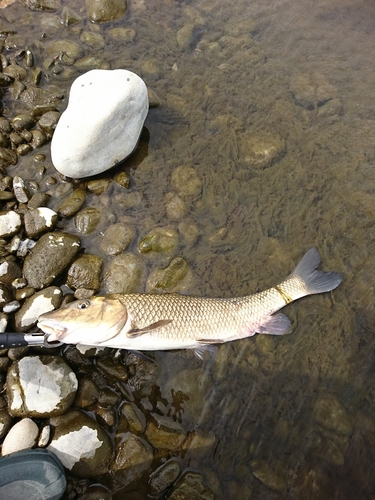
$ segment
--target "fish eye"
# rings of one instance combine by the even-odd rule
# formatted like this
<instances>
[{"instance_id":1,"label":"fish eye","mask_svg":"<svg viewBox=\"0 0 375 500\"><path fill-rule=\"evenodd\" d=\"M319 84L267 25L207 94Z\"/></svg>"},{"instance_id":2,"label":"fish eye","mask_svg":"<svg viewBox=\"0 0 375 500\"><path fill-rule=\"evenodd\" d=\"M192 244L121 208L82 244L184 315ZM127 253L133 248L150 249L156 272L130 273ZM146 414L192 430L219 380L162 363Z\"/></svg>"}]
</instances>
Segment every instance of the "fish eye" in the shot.
<instances>
[{"instance_id":1,"label":"fish eye","mask_svg":"<svg viewBox=\"0 0 375 500\"><path fill-rule=\"evenodd\" d=\"M80 301L77 306L80 309L84 309L88 307L89 307L90 303L90 301L88 300L82 300L84 301Z\"/></svg>"}]
</instances>

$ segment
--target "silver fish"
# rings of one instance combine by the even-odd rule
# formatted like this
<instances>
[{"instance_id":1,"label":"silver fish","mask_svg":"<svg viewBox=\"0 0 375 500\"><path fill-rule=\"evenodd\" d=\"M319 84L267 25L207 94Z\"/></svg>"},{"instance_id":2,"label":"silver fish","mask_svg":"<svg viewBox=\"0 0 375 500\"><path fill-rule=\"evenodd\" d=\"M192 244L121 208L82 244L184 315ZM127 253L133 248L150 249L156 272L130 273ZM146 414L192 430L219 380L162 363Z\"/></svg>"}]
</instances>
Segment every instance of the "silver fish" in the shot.
<instances>
[{"instance_id":1,"label":"silver fish","mask_svg":"<svg viewBox=\"0 0 375 500\"><path fill-rule=\"evenodd\" d=\"M49 336L47 340L89 346L105 346L139 351L191 348L200 350L206 346L249 337L256 333L279 335L286 333L290 326L290 320L282 313L274 315L274 313L293 301L307 295L331 291L341 283L343 276L334 272L323 272L316 269L320 262L320 257L316 248L312 248L304 256L290 275L277 286L256 294L237 298L205 298L175 294L111 294L75 301L58 310L40 315L37 326Z\"/></svg>"}]
</instances>

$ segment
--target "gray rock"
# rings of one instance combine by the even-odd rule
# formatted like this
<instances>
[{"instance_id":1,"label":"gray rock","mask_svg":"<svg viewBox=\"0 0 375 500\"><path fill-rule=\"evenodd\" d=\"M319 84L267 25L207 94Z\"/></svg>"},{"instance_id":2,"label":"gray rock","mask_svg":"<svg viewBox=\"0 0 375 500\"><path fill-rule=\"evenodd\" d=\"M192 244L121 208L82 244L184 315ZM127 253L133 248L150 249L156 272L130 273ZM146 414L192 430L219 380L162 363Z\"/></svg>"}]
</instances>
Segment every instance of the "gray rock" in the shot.
<instances>
[{"instance_id":1,"label":"gray rock","mask_svg":"<svg viewBox=\"0 0 375 500\"><path fill-rule=\"evenodd\" d=\"M28 282L29 286L40 289L49 285L70 265L80 248L80 239L76 236L61 232L45 233L38 241L27 256L24 262L23 273Z\"/></svg>"},{"instance_id":2,"label":"gray rock","mask_svg":"<svg viewBox=\"0 0 375 500\"><path fill-rule=\"evenodd\" d=\"M46 356L27 356L14 363L8 371L7 378L7 394L10 414L14 416L29 416L46 418L54 416L60 415L66 412L73 402L78 385L77 379L74 373L64 361L61 357L48 355Z\"/></svg>"},{"instance_id":3,"label":"gray rock","mask_svg":"<svg viewBox=\"0 0 375 500\"><path fill-rule=\"evenodd\" d=\"M142 281L145 271L145 266L143 261L139 256L129 253L116 256L112 259L107 266L104 275L104 286L106 290L106 293L129 293L137 291Z\"/></svg>"},{"instance_id":4,"label":"gray rock","mask_svg":"<svg viewBox=\"0 0 375 500\"><path fill-rule=\"evenodd\" d=\"M50 209L46 207L41 207L33 210L29 210L25 213L24 217L24 221L25 229L26 233L29 238L38 238L43 234L51 230L55 227L57 223L58 217L57 213Z\"/></svg>"},{"instance_id":5,"label":"gray rock","mask_svg":"<svg viewBox=\"0 0 375 500\"><path fill-rule=\"evenodd\" d=\"M203 479L201 475L197 473L189 471L184 474L173 488L166 498L169 500L181 500L185 499L194 500L213 500L214 496L213 492L206 486L203 483Z\"/></svg>"},{"instance_id":6,"label":"gray rock","mask_svg":"<svg viewBox=\"0 0 375 500\"><path fill-rule=\"evenodd\" d=\"M3 442L2 447L2 456L22 450L32 448L36 443L39 432L38 426L36 425L34 421L29 418L24 418L15 424L9 431Z\"/></svg>"},{"instance_id":7,"label":"gray rock","mask_svg":"<svg viewBox=\"0 0 375 500\"><path fill-rule=\"evenodd\" d=\"M151 474L149 479L150 491L151 495L158 495L164 491L171 486L172 486L179 476L181 472L181 467L180 463L176 460L171 459L162 465L155 471Z\"/></svg>"},{"instance_id":8,"label":"gray rock","mask_svg":"<svg viewBox=\"0 0 375 500\"><path fill-rule=\"evenodd\" d=\"M133 228L127 225L121 223L117 223L112 225L105 231L101 240L100 241L100 247L105 254L110 255L116 255L124 251L131 243L135 236L135 232Z\"/></svg>"},{"instance_id":9,"label":"gray rock","mask_svg":"<svg viewBox=\"0 0 375 500\"><path fill-rule=\"evenodd\" d=\"M107 472L109 463L113 456L113 452L110 439L105 432L96 421L80 411L75 410L59 417L52 418L50 422L55 429L52 441L47 449L55 453L62 463L73 475L86 478L91 477L95 478Z\"/></svg>"},{"instance_id":10,"label":"gray rock","mask_svg":"<svg viewBox=\"0 0 375 500\"><path fill-rule=\"evenodd\" d=\"M92 22L105 22L114 20L119 19L125 15L127 4L127 0L86 0L86 4L87 14L89 18Z\"/></svg>"},{"instance_id":11,"label":"gray rock","mask_svg":"<svg viewBox=\"0 0 375 500\"><path fill-rule=\"evenodd\" d=\"M68 177L79 178L95 175L112 167L132 153L136 147L148 110L148 99L147 88L142 79L133 73L126 70L92 70L77 78L72 84L68 106L59 121L52 139L51 148L52 161L57 170ZM107 130L111 130L111 139L109 142Z\"/></svg>"},{"instance_id":12,"label":"gray rock","mask_svg":"<svg viewBox=\"0 0 375 500\"><path fill-rule=\"evenodd\" d=\"M21 225L21 217L16 212L12 211L6 212L0 212L0 238L6 238L12 236L16 234L20 231Z\"/></svg>"},{"instance_id":13,"label":"gray rock","mask_svg":"<svg viewBox=\"0 0 375 500\"><path fill-rule=\"evenodd\" d=\"M100 288L100 276L103 265L103 259L97 256L88 254L84 254L73 262L68 271L67 284L71 289L75 290L79 288L85 288L98 292Z\"/></svg>"},{"instance_id":14,"label":"gray rock","mask_svg":"<svg viewBox=\"0 0 375 500\"><path fill-rule=\"evenodd\" d=\"M17 176L16 175L13 179L13 190L16 198L19 203L27 203L31 197L28 189L24 181L21 177Z\"/></svg>"},{"instance_id":15,"label":"gray rock","mask_svg":"<svg viewBox=\"0 0 375 500\"><path fill-rule=\"evenodd\" d=\"M44 114L40 118L38 123L40 128L48 135L46 136L52 137L54 131L61 115L58 111L49 111Z\"/></svg>"},{"instance_id":16,"label":"gray rock","mask_svg":"<svg viewBox=\"0 0 375 500\"><path fill-rule=\"evenodd\" d=\"M59 308L62 302L62 290L58 287L48 287L34 294L25 301L21 308L16 312L14 320L16 330L20 332L27 332L31 327L36 325L38 317L42 314Z\"/></svg>"},{"instance_id":17,"label":"gray rock","mask_svg":"<svg viewBox=\"0 0 375 500\"><path fill-rule=\"evenodd\" d=\"M151 446L142 439L130 433L125 434L120 436L116 448L116 457L111 465L111 469L115 475L114 480L115 484L118 483L124 486L130 483L141 476L151 465L153 458L153 452Z\"/></svg>"}]
</instances>

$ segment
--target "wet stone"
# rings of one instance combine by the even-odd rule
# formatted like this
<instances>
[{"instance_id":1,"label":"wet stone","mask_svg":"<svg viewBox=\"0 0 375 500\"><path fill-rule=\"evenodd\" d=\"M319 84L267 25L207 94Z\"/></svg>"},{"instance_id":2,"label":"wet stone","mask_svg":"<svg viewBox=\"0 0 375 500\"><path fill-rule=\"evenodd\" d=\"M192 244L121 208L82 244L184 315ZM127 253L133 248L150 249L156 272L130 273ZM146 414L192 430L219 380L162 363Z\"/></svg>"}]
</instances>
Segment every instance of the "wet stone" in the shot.
<instances>
[{"instance_id":1,"label":"wet stone","mask_svg":"<svg viewBox=\"0 0 375 500\"><path fill-rule=\"evenodd\" d=\"M156 228L149 233L143 238L139 244L139 251L142 253L156 252L160 252L173 253L176 249L178 245L178 233L172 228Z\"/></svg>"},{"instance_id":2,"label":"wet stone","mask_svg":"<svg viewBox=\"0 0 375 500\"><path fill-rule=\"evenodd\" d=\"M108 36L112 39L119 42L133 42L136 36L136 33L134 29L130 28L119 27L117 28L113 28L108 31Z\"/></svg>"},{"instance_id":3,"label":"wet stone","mask_svg":"<svg viewBox=\"0 0 375 500\"><path fill-rule=\"evenodd\" d=\"M353 424L349 418L345 409L337 397L333 394L326 394L318 399L314 408L314 417L316 422L325 429L332 430L338 434L349 435L351 432Z\"/></svg>"},{"instance_id":4,"label":"wet stone","mask_svg":"<svg viewBox=\"0 0 375 500\"><path fill-rule=\"evenodd\" d=\"M187 207L183 199L179 196L174 193L167 193L163 200L166 210L166 214L169 219L181 219L186 215L187 211Z\"/></svg>"},{"instance_id":5,"label":"wet stone","mask_svg":"<svg viewBox=\"0 0 375 500\"><path fill-rule=\"evenodd\" d=\"M250 462L251 467L253 475L269 488L272 490L279 492L283 492L285 490L286 486L285 480L273 470L271 466L264 460L260 459L255 459Z\"/></svg>"},{"instance_id":6,"label":"wet stone","mask_svg":"<svg viewBox=\"0 0 375 500\"><path fill-rule=\"evenodd\" d=\"M31 145L34 149L38 148L42 146L47 142L47 137L41 130L35 129L31 131L32 135Z\"/></svg>"},{"instance_id":7,"label":"wet stone","mask_svg":"<svg viewBox=\"0 0 375 500\"><path fill-rule=\"evenodd\" d=\"M50 43L47 47L47 54L53 57L58 56L61 52L64 54L63 58L63 62L67 64L73 64L75 60L79 59L83 55L83 51L80 45L70 40L57 40Z\"/></svg>"},{"instance_id":8,"label":"wet stone","mask_svg":"<svg viewBox=\"0 0 375 500\"><path fill-rule=\"evenodd\" d=\"M308 72L310 73L301 74L291 77L290 89L296 105L304 107L308 110L312 110L320 107L330 100L336 98L338 93L336 88L328 82L324 76L318 73Z\"/></svg>"},{"instance_id":9,"label":"wet stone","mask_svg":"<svg viewBox=\"0 0 375 500\"><path fill-rule=\"evenodd\" d=\"M176 460L169 460L152 473L149 478L150 492L151 495L157 495L161 493L174 484L181 472L181 467L180 463Z\"/></svg>"},{"instance_id":10,"label":"wet stone","mask_svg":"<svg viewBox=\"0 0 375 500\"><path fill-rule=\"evenodd\" d=\"M124 427L124 423L126 423L126 427L128 427L131 432L139 434L144 432L146 427L146 419L144 415L134 403L125 402L120 409L120 417L121 421L120 426Z\"/></svg>"},{"instance_id":11,"label":"wet stone","mask_svg":"<svg viewBox=\"0 0 375 500\"><path fill-rule=\"evenodd\" d=\"M26 233L29 238L38 238L43 234L51 230L56 226L58 219L57 213L50 209L45 207L38 208L26 211L24 217L24 221L25 229Z\"/></svg>"},{"instance_id":12,"label":"wet stone","mask_svg":"<svg viewBox=\"0 0 375 500\"><path fill-rule=\"evenodd\" d=\"M31 198L28 203L28 208L32 210L32 209L36 209L40 207L46 207L51 197L46 193L36 192Z\"/></svg>"},{"instance_id":13,"label":"wet stone","mask_svg":"<svg viewBox=\"0 0 375 500\"><path fill-rule=\"evenodd\" d=\"M6 212L0 212L0 238L7 238L16 234L20 231L21 227L21 217L16 212L12 211Z\"/></svg>"},{"instance_id":14,"label":"wet stone","mask_svg":"<svg viewBox=\"0 0 375 500\"><path fill-rule=\"evenodd\" d=\"M126 433L117 441L119 441L116 446L116 457L111 465L111 469L115 474L114 482L118 481L122 486L126 486L139 477L150 467L153 459L153 452L151 446L142 439L130 433Z\"/></svg>"},{"instance_id":15,"label":"wet stone","mask_svg":"<svg viewBox=\"0 0 375 500\"><path fill-rule=\"evenodd\" d=\"M89 31L83 31L80 37L81 42L85 44L94 49L99 50L105 47L105 41L103 37L100 33L96 33Z\"/></svg>"},{"instance_id":16,"label":"wet stone","mask_svg":"<svg viewBox=\"0 0 375 500\"><path fill-rule=\"evenodd\" d=\"M14 80L25 80L27 76L27 70L15 64L12 64L3 69L3 74L4 74Z\"/></svg>"},{"instance_id":17,"label":"wet stone","mask_svg":"<svg viewBox=\"0 0 375 500\"><path fill-rule=\"evenodd\" d=\"M27 114L23 113L25 114L19 114L14 117L11 121L11 124L13 128L16 132L20 132L26 129L27 130L31 129L35 124L35 121L31 115Z\"/></svg>"},{"instance_id":18,"label":"wet stone","mask_svg":"<svg viewBox=\"0 0 375 500\"><path fill-rule=\"evenodd\" d=\"M19 203L26 203L30 200L30 195L29 190L24 181L21 177L17 176L16 175L13 179L13 190L16 198Z\"/></svg>"},{"instance_id":19,"label":"wet stone","mask_svg":"<svg viewBox=\"0 0 375 500\"><path fill-rule=\"evenodd\" d=\"M148 442L156 449L165 449L171 451L176 451L180 449L186 437L186 433L182 425L176 421L174 421L170 418L153 413L152 416L153 420L148 423L145 434Z\"/></svg>"},{"instance_id":20,"label":"wet stone","mask_svg":"<svg viewBox=\"0 0 375 500\"><path fill-rule=\"evenodd\" d=\"M5 148L0 147L0 166L16 165L18 160L17 154L15 151Z\"/></svg>"},{"instance_id":21,"label":"wet stone","mask_svg":"<svg viewBox=\"0 0 375 500\"><path fill-rule=\"evenodd\" d=\"M109 376L115 378L113 379L120 380L126 382L128 378L128 374L126 369L124 365L110 357L104 357L97 360L97 366L102 370Z\"/></svg>"},{"instance_id":22,"label":"wet stone","mask_svg":"<svg viewBox=\"0 0 375 500\"><path fill-rule=\"evenodd\" d=\"M113 258L106 267L104 274L103 280L106 293L130 293L138 291L138 289L142 281L145 271L145 265L143 259L138 256L131 253L124 253L126 254L119 255Z\"/></svg>"},{"instance_id":23,"label":"wet stone","mask_svg":"<svg viewBox=\"0 0 375 500\"><path fill-rule=\"evenodd\" d=\"M103 265L103 259L97 256L88 254L84 254L72 263L68 271L67 284L71 289L86 288L98 292L100 288L100 276Z\"/></svg>"},{"instance_id":24,"label":"wet stone","mask_svg":"<svg viewBox=\"0 0 375 500\"><path fill-rule=\"evenodd\" d=\"M76 227L81 233L85 234L89 234L93 232L97 227L101 220L102 216L101 212L97 208L93 207L86 207L78 213L75 217L74 222Z\"/></svg>"},{"instance_id":25,"label":"wet stone","mask_svg":"<svg viewBox=\"0 0 375 500\"><path fill-rule=\"evenodd\" d=\"M34 421L29 418L24 418L15 424L9 431L3 442L1 455L3 456L22 450L31 448L35 446L39 432L38 426L36 425Z\"/></svg>"},{"instance_id":26,"label":"wet stone","mask_svg":"<svg viewBox=\"0 0 375 500\"><path fill-rule=\"evenodd\" d=\"M51 138L56 127L60 117L60 113L57 111L49 111L41 116L38 123L40 128Z\"/></svg>"},{"instance_id":27,"label":"wet stone","mask_svg":"<svg viewBox=\"0 0 375 500\"><path fill-rule=\"evenodd\" d=\"M80 210L84 204L86 200L86 192L84 189L78 188L71 193L68 198L64 200L57 210L58 213L63 216L68 217L72 216Z\"/></svg>"},{"instance_id":28,"label":"wet stone","mask_svg":"<svg viewBox=\"0 0 375 500\"><path fill-rule=\"evenodd\" d=\"M53 12L57 11L60 7L60 0L21 0L24 5L25 5L32 10L39 11Z\"/></svg>"},{"instance_id":29,"label":"wet stone","mask_svg":"<svg viewBox=\"0 0 375 500\"><path fill-rule=\"evenodd\" d=\"M166 498L169 500L179 500L183 499L196 500L213 500L214 496L213 492L203 483L203 478L200 474L193 472L188 471L178 481Z\"/></svg>"},{"instance_id":30,"label":"wet stone","mask_svg":"<svg viewBox=\"0 0 375 500\"><path fill-rule=\"evenodd\" d=\"M7 408L7 406L4 400L4 398L1 398L0 417L0 438L3 438L8 432L11 426L13 418L9 415Z\"/></svg>"},{"instance_id":31,"label":"wet stone","mask_svg":"<svg viewBox=\"0 0 375 500\"><path fill-rule=\"evenodd\" d=\"M116 255L124 251L131 243L135 236L135 232L133 228L127 225L120 223L112 225L106 229L100 242L100 247L105 254L110 255Z\"/></svg>"},{"instance_id":32,"label":"wet stone","mask_svg":"<svg viewBox=\"0 0 375 500\"><path fill-rule=\"evenodd\" d=\"M72 9L70 7L64 6L64 7L61 13L62 24L66 26L72 26L78 24L82 21L82 17L78 14Z\"/></svg>"},{"instance_id":33,"label":"wet stone","mask_svg":"<svg viewBox=\"0 0 375 500\"><path fill-rule=\"evenodd\" d=\"M12 261L6 261L6 260L0 263L0 282L8 286L12 286L14 281L22 276L22 272L20 266L16 262Z\"/></svg>"},{"instance_id":34,"label":"wet stone","mask_svg":"<svg viewBox=\"0 0 375 500\"><path fill-rule=\"evenodd\" d=\"M0 308L4 308L4 306L13 300L13 296L12 292L7 286L2 283L0 283Z\"/></svg>"},{"instance_id":35,"label":"wet stone","mask_svg":"<svg viewBox=\"0 0 375 500\"><path fill-rule=\"evenodd\" d=\"M23 273L28 282L29 286L39 289L50 285L72 262L80 247L80 239L76 236L61 232L45 233L38 241L27 256L24 262Z\"/></svg>"},{"instance_id":36,"label":"wet stone","mask_svg":"<svg viewBox=\"0 0 375 500\"><path fill-rule=\"evenodd\" d=\"M240 154L243 161L250 166L259 169L264 169L269 167L282 158L286 151L286 144L280 137L266 134L262 135L258 135L250 133L245 133L240 137L239 144Z\"/></svg>"},{"instance_id":37,"label":"wet stone","mask_svg":"<svg viewBox=\"0 0 375 500\"><path fill-rule=\"evenodd\" d=\"M189 267L186 261L181 257L175 257L170 261L166 267L161 269L157 269L155 272L151 273L147 281L147 288L153 290L158 290L171 291L177 287L185 277L188 273Z\"/></svg>"},{"instance_id":38,"label":"wet stone","mask_svg":"<svg viewBox=\"0 0 375 500\"><path fill-rule=\"evenodd\" d=\"M31 327L36 325L39 316L44 313L52 311L60 307L62 302L62 290L58 287L51 286L36 293L27 298L21 308L16 312L14 321L16 330L20 332L27 332Z\"/></svg>"},{"instance_id":39,"label":"wet stone","mask_svg":"<svg viewBox=\"0 0 375 500\"><path fill-rule=\"evenodd\" d=\"M87 14L90 20L95 23L105 22L114 20L119 19L125 15L127 4L126 0L86 0L86 4Z\"/></svg>"},{"instance_id":40,"label":"wet stone","mask_svg":"<svg viewBox=\"0 0 375 500\"><path fill-rule=\"evenodd\" d=\"M45 418L60 415L66 412L73 402L78 385L77 379L74 373L59 356L46 356L27 356L14 363L8 371L7 378L7 392L9 408L9 412L14 416L28 416Z\"/></svg>"},{"instance_id":41,"label":"wet stone","mask_svg":"<svg viewBox=\"0 0 375 500\"><path fill-rule=\"evenodd\" d=\"M87 71L95 69L107 70L111 69L110 63L105 59L101 57L90 55L76 61L74 67L80 71Z\"/></svg>"},{"instance_id":42,"label":"wet stone","mask_svg":"<svg viewBox=\"0 0 375 500\"><path fill-rule=\"evenodd\" d=\"M75 410L59 417L52 418L50 422L55 429L52 440L47 449L55 453L62 463L73 475L84 478L91 477L95 478L107 472L109 463L113 456L113 452L111 442L106 433L96 421L78 410Z\"/></svg>"}]
</instances>

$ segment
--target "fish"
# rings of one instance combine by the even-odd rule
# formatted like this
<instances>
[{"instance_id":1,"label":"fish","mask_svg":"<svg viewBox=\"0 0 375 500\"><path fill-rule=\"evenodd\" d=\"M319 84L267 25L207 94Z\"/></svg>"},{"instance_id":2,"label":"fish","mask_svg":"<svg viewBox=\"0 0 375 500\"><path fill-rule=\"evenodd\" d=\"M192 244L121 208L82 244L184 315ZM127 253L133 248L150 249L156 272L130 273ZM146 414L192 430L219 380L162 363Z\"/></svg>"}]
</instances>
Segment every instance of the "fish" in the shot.
<instances>
[{"instance_id":1,"label":"fish","mask_svg":"<svg viewBox=\"0 0 375 500\"><path fill-rule=\"evenodd\" d=\"M37 325L47 336L48 342L58 341L62 343L101 347L110 347L138 351L172 350L188 348L202 351L205 347L245 338L257 334L283 335L288 332L291 324L286 315L276 312L293 301L308 295L328 292L336 288L342 281L342 275L333 271L325 272L317 269L320 262L320 256L317 248L311 248L302 258L290 275L278 285L261 292L246 296L231 298L210 298L171 293L158 294L140 293L96 295L88 299L76 300L61 308L39 316Z\"/></svg>"}]
</instances>

